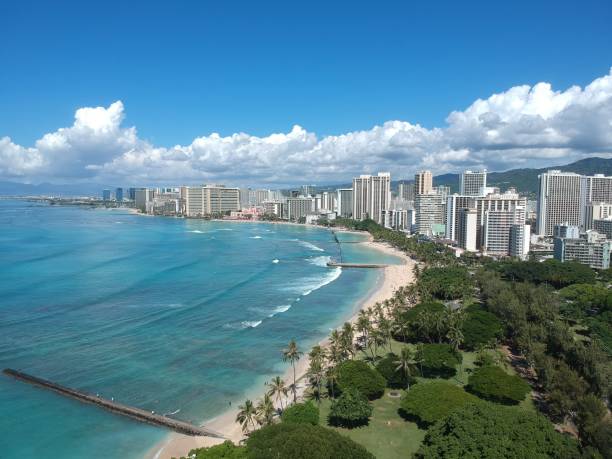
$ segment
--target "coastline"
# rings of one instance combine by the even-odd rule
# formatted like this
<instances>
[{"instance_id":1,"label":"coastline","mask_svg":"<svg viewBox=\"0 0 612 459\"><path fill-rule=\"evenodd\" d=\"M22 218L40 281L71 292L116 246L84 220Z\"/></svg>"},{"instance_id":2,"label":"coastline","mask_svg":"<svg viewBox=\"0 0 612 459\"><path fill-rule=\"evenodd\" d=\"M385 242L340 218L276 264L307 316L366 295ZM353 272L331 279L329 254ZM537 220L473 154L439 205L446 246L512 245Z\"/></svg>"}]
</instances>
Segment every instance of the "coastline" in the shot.
<instances>
[{"instance_id":1,"label":"coastline","mask_svg":"<svg viewBox=\"0 0 612 459\"><path fill-rule=\"evenodd\" d=\"M364 298L356 304L350 316L336 326L341 327L344 322L354 323L357 319L359 312L372 306L376 303L392 297L395 291L401 286L408 285L414 281L413 272L414 261L404 253L384 243L374 242L368 233L360 232L354 232L360 234L365 234L369 236L369 240L361 243L378 251L400 258L404 263L385 267L376 283ZM145 454L145 459L168 459L186 456L191 449L212 446L221 443L225 440L209 437L193 437L172 432ZM240 425L235 420L238 409L233 408L204 423L208 427L223 434L227 439L237 443L244 438ZM306 386L301 381L305 377L309 364L307 356L307 350L303 350L305 354L296 365L298 399L302 396ZM285 381L290 382L292 378L292 368L288 367L282 376ZM263 393L263 387L254 388L248 391L260 397ZM328 337L317 343L323 347L328 347ZM284 402L291 398L291 394L283 401ZM273 224L276 222L260 222ZM337 230L344 232L353 232L351 231Z\"/></svg>"}]
</instances>

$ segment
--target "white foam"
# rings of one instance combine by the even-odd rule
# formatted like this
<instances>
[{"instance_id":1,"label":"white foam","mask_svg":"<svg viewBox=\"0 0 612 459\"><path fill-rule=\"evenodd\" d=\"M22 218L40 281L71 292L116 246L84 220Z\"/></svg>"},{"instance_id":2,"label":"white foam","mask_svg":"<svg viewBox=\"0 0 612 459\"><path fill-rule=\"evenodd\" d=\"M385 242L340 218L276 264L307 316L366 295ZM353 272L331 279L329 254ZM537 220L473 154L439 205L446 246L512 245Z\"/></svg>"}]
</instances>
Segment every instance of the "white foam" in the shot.
<instances>
[{"instance_id":1,"label":"white foam","mask_svg":"<svg viewBox=\"0 0 612 459\"><path fill-rule=\"evenodd\" d=\"M327 267L327 263L332 260L330 256L319 256L317 257L313 257L308 259L309 263L313 264L314 265L322 267Z\"/></svg>"},{"instance_id":2,"label":"white foam","mask_svg":"<svg viewBox=\"0 0 612 459\"><path fill-rule=\"evenodd\" d=\"M309 242L299 240L298 242L303 246L311 250L316 251L324 252L324 249L321 248Z\"/></svg>"},{"instance_id":3,"label":"white foam","mask_svg":"<svg viewBox=\"0 0 612 459\"><path fill-rule=\"evenodd\" d=\"M258 236L252 236L248 238L255 239L262 239L262 237L257 235Z\"/></svg>"},{"instance_id":4,"label":"white foam","mask_svg":"<svg viewBox=\"0 0 612 459\"><path fill-rule=\"evenodd\" d=\"M203 231L199 230L189 230L186 232L192 233L201 234L205 233Z\"/></svg>"},{"instance_id":5,"label":"white foam","mask_svg":"<svg viewBox=\"0 0 612 459\"><path fill-rule=\"evenodd\" d=\"M268 317L272 317L276 315L277 314L282 313L288 311L291 307L291 305L281 305L274 309L268 316Z\"/></svg>"},{"instance_id":6,"label":"white foam","mask_svg":"<svg viewBox=\"0 0 612 459\"><path fill-rule=\"evenodd\" d=\"M308 277L304 278L302 284L292 287L287 288L287 290L304 296L308 295L314 291L336 280L340 276L341 272L341 268L338 267L334 269L327 272L322 276L318 276Z\"/></svg>"},{"instance_id":7,"label":"white foam","mask_svg":"<svg viewBox=\"0 0 612 459\"><path fill-rule=\"evenodd\" d=\"M260 321L242 321L241 324L242 327L240 328L254 328L258 326L262 323L262 320L258 320Z\"/></svg>"},{"instance_id":8,"label":"white foam","mask_svg":"<svg viewBox=\"0 0 612 459\"><path fill-rule=\"evenodd\" d=\"M272 259L272 263L276 263L275 264L279 263L279 260L278 259L274 259L273 261Z\"/></svg>"}]
</instances>

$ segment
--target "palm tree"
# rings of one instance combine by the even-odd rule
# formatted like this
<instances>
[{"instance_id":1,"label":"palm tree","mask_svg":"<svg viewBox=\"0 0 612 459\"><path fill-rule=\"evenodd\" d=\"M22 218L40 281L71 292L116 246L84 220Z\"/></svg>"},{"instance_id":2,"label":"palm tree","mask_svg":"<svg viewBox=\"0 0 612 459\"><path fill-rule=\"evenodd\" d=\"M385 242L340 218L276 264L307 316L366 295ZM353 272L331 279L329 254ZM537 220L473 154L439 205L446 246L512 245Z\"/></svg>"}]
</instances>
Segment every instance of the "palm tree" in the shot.
<instances>
[{"instance_id":1,"label":"palm tree","mask_svg":"<svg viewBox=\"0 0 612 459\"><path fill-rule=\"evenodd\" d=\"M407 383L407 391L410 387L410 377L415 365L414 354L411 349L406 346L401 349L399 359L393 363L397 364L396 371L403 371L405 375Z\"/></svg>"},{"instance_id":2,"label":"palm tree","mask_svg":"<svg viewBox=\"0 0 612 459\"><path fill-rule=\"evenodd\" d=\"M282 404L283 397L286 397L288 393L288 389L284 380L280 376L276 376L272 381L266 384L269 388L267 395L274 398L282 410L283 408L283 402Z\"/></svg>"},{"instance_id":3,"label":"palm tree","mask_svg":"<svg viewBox=\"0 0 612 459\"><path fill-rule=\"evenodd\" d=\"M351 359L354 355L354 350L353 345L354 337L354 333L352 324L348 322L345 322L342 329L341 334L341 341L343 350L349 354Z\"/></svg>"},{"instance_id":4,"label":"palm tree","mask_svg":"<svg viewBox=\"0 0 612 459\"><path fill-rule=\"evenodd\" d=\"M251 400L247 399L244 404L239 406L239 411L236 418L236 422L240 423L242 427L243 432L248 432L250 424L254 429L255 425L256 416L257 414L256 409Z\"/></svg>"},{"instance_id":5,"label":"palm tree","mask_svg":"<svg viewBox=\"0 0 612 459\"><path fill-rule=\"evenodd\" d=\"M334 391L336 381L337 379L337 374L336 367L334 366L329 366L326 371L325 375L327 380L328 386L331 390L331 397L335 399L335 389Z\"/></svg>"},{"instance_id":6,"label":"palm tree","mask_svg":"<svg viewBox=\"0 0 612 459\"><path fill-rule=\"evenodd\" d=\"M356 330L361 333L363 341L364 348L364 352L369 346L369 334L371 327L370 321L366 311L362 310L359 313L358 318L356 324Z\"/></svg>"},{"instance_id":7,"label":"palm tree","mask_svg":"<svg viewBox=\"0 0 612 459\"><path fill-rule=\"evenodd\" d=\"M383 335L385 339L389 346L389 352L392 352L392 339L393 329L391 321L385 317L381 317L379 324L379 328L382 337Z\"/></svg>"},{"instance_id":8,"label":"palm tree","mask_svg":"<svg viewBox=\"0 0 612 459\"><path fill-rule=\"evenodd\" d=\"M318 345L313 347L313 348L309 354L310 364L308 371L309 380L316 391L316 398L320 403L321 393L321 386L324 376L324 367L326 356L326 351L320 346Z\"/></svg>"},{"instance_id":9,"label":"palm tree","mask_svg":"<svg viewBox=\"0 0 612 459\"><path fill-rule=\"evenodd\" d=\"M256 408L257 422L261 425L265 426L270 425L273 423L275 413L275 409L272 400L268 394L265 394L263 400L260 400Z\"/></svg>"},{"instance_id":10,"label":"palm tree","mask_svg":"<svg viewBox=\"0 0 612 459\"><path fill-rule=\"evenodd\" d=\"M288 348L283 350L283 361L290 361L292 365L293 369L293 383L292 388L294 399L295 404L297 400L296 377L295 362L299 361L300 358L303 352L299 351L298 346L293 338L288 344Z\"/></svg>"}]
</instances>

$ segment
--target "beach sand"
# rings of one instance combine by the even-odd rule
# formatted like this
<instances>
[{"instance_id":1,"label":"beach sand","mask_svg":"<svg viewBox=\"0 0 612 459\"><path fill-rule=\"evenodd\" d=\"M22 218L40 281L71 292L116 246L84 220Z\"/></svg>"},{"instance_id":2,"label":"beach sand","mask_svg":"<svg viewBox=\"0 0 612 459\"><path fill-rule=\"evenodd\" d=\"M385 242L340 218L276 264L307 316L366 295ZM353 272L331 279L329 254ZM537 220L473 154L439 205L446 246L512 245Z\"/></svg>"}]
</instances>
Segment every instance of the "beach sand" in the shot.
<instances>
[{"instance_id":1,"label":"beach sand","mask_svg":"<svg viewBox=\"0 0 612 459\"><path fill-rule=\"evenodd\" d=\"M384 268L378 283L370 293L358 306L349 322L356 322L359 311L370 307L377 303L392 297L397 289L413 282L413 269L415 262L404 253L386 244L370 241L362 243L382 252L396 256L404 261L404 264L390 265ZM186 456L191 449L216 445L223 442L223 439L208 437L193 437L171 432L164 440L149 451L145 457L149 459L169 459L176 457ZM240 425L235 420L238 409L234 408L227 411L221 415L205 423L207 427L220 433L233 442L237 443L244 438ZM304 393L305 384L300 384L299 379L304 377L309 365L307 356L303 356L296 365L296 373L298 378L298 398ZM292 368L289 367L283 377L288 386L292 380ZM322 346L328 346L328 340L326 339L318 343ZM263 387L255 392L262 395L264 391Z\"/></svg>"}]
</instances>

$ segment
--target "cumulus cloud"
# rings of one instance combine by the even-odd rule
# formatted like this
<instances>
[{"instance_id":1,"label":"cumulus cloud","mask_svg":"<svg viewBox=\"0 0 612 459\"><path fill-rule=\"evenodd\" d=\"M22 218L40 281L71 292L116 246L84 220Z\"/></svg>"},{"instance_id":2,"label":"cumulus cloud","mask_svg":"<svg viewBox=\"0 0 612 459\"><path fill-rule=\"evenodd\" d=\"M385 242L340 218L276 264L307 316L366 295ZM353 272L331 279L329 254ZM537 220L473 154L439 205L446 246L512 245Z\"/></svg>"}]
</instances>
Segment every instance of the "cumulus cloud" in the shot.
<instances>
[{"instance_id":1,"label":"cumulus cloud","mask_svg":"<svg viewBox=\"0 0 612 459\"><path fill-rule=\"evenodd\" d=\"M0 178L32 181L49 180L57 183L84 180L110 184L148 184L220 182L231 184L284 185L306 182L320 183L345 182L357 174L388 170L397 178L408 177L418 169L427 168L437 173L456 171L466 167L487 167L491 170L548 165L592 155L612 156L612 68L609 74L595 80L584 88L575 86L563 91L555 90L547 83L512 87L507 91L477 100L463 111L454 111L448 116L444 127L429 129L404 121L389 121L368 130L321 138L296 125L288 132L259 137L240 132L224 138L215 133L194 139L190 145L179 145L169 148L156 146L139 137L135 127L124 127L125 108L120 100L107 107L81 108L76 111L73 125L45 135L31 147L18 146L8 137L0 138Z\"/></svg>"}]
</instances>

